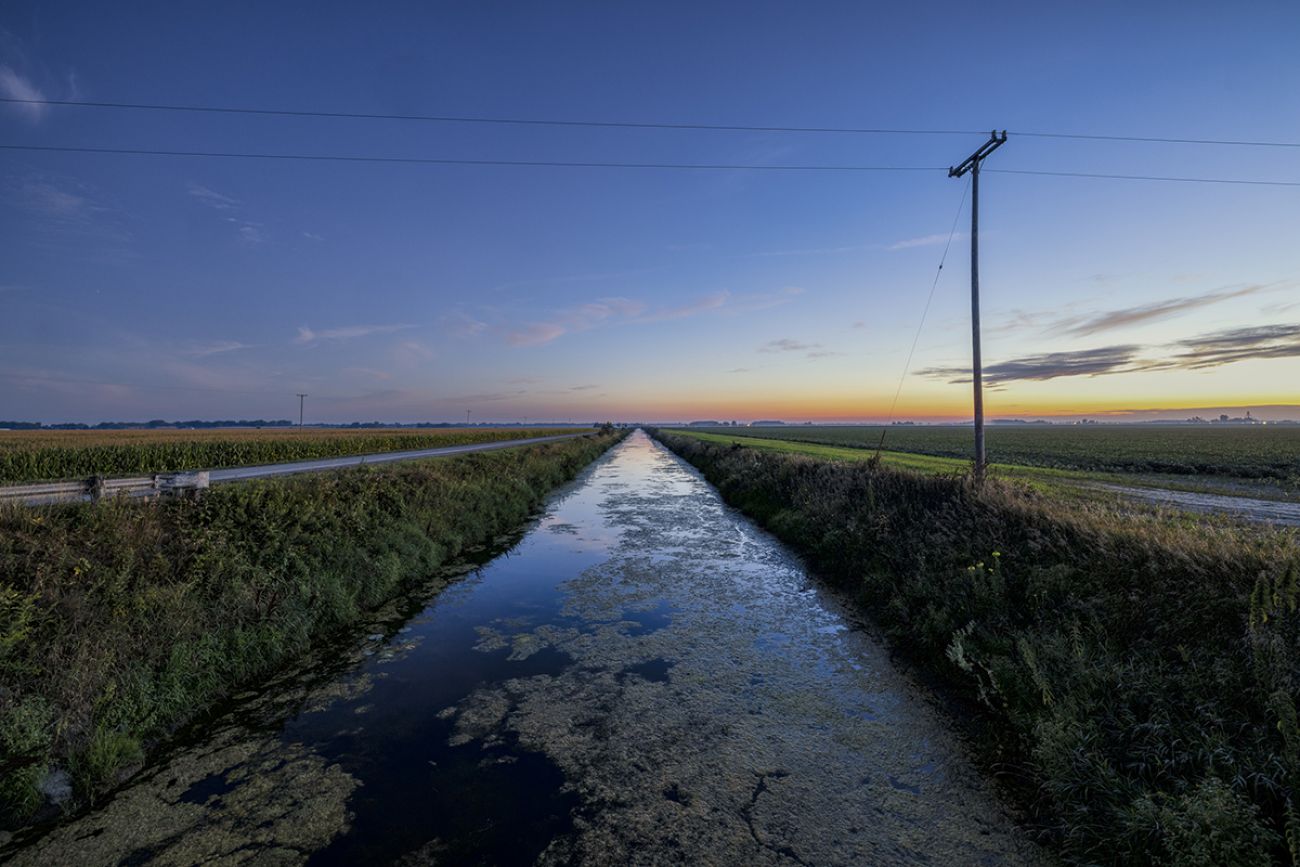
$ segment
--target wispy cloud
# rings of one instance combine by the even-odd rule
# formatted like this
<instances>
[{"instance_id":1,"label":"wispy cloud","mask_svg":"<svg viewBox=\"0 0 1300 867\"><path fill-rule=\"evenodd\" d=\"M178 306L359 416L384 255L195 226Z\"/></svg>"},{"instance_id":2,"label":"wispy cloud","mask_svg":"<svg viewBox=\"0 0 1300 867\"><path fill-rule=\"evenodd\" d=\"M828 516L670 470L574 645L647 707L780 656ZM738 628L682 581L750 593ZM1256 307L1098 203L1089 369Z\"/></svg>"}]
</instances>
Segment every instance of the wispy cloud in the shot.
<instances>
[{"instance_id":1,"label":"wispy cloud","mask_svg":"<svg viewBox=\"0 0 1300 867\"><path fill-rule=\"evenodd\" d=\"M790 257L834 254L860 251L870 249L878 245L866 244L854 244L823 247L801 248L793 248L765 251L749 254L749 257Z\"/></svg>"},{"instance_id":2,"label":"wispy cloud","mask_svg":"<svg viewBox=\"0 0 1300 867\"><path fill-rule=\"evenodd\" d=\"M583 391L596 389L600 387L598 384L584 384L570 387L569 391Z\"/></svg>"},{"instance_id":3,"label":"wispy cloud","mask_svg":"<svg viewBox=\"0 0 1300 867\"><path fill-rule=\"evenodd\" d=\"M22 203L29 209L45 216L64 219L78 218L86 216L96 208L86 196L71 191L44 180L33 180L24 184L21 188Z\"/></svg>"},{"instance_id":4,"label":"wispy cloud","mask_svg":"<svg viewBox=\"0 0 1300 867\"><path fill-rule=\"evenodd\" d=\"M1026 356L985 366L983 372L984 381L991 386L1013 381L1040 381L1072 376L1092 376L1141 369L1137 364L1140 347L1133 345L1120 345L1075 351L1067 351ZM946 379L955 383L970 382L969 367L932 367L918 371L918 375L931 378Z\"/></svg>"},{"instance_id":5,"label":"wispy cloud","mask_svg":"<svg viewBox=\"0 0 1300 867\"><path fill-rule=\"evenodd\" d=\"M188 355L201 358L251 348L249 344L231 340L194 344L185 351Z\"/></svg>"},{"instance_id":6,"label":"wispy cloud","mask_svg":"<svg viewBox=\"0 0 1300 867\"><path fill-rule=\"evenodd\" d=\"M262 224L248 221L237 220L229 217L230 222L235 223L237 233L241 241L248 245L259 245L264 243L269 239L262 228Z\"/></svg>"},{"instance_id":7,"label":"wispy cloud","mask_svg":"<svg viewBox=\"0 0 1300 867\"><path fill-rule=\"evenodd\" d=\"M948 242L950 236L946 234L931 234L923 236L900 240L889 244L886 249L893 251L944 244ZM967 237L965 233L958 232L951 235L954 241Z\"/></svg>"},{"instance_id":8,"label":"wispy cloud","mask_svg":"<svg viewBox=\"0 0 1300 867\"><path fill-rule=\"evenodd\" d=\"M551 342L566 334L566 329L558 323L539 322L529 324L510 332L507 337L508 342L513 346L522 347L540 346Z\"/></svg>"},{"instance_id":9,"label":"wispy cloud","mask_svg":"<svg viewBox=\"0 0 1300 867\"><path fill-rule=\"evenodd\" d=\"M1300 301L1294 301L1292 302L1282 302L1266 305L1262 307L1260 312L1265 314L1274 315L1288 312L1292 310L1300 309Z\"/></svg>"},{"instance_id":10,"label":"wispy cloud","mask_svg":"<svg viewBox=\"0 0 1300 867\"><path fill-rule=\"evenodd\" d=\"M323 236L309 231L303 231L301 233L302 237L308 240L316 242L322 242L325 240Z\"/></svg>"},{"instance_id":11,"label":"wispy cloud","mask_svg":"<svg viewBox=\"0 0 1300 867\"><path fill-rule=\"evenodd\" d=\"M1300 323L1239 328L1213 332L1182 341L1178 344L1186 350L1173 356L1171 362L1177 366L1192 369L1204 369L1247 360L1300 357Z\"/></svg>"},{"instance_id":12,"label":"wispy cloud","mask_svg":"<svg viewBox=\"0 0 1300 867\"><path fill-rule=\"evenodd\" d=\"M802 287L790 286L776 291L738 294L725 289L713 292L683 304L655 307L638 300L621 297L609 297L562 310L542 319L506 328L506 341L514 346L527 347L544 345L564 336L611 325L646 325L680 320L706 314L733 315L761 310L786 304L805 291ZM487 329L487 325L465 316L462 324L471 325L475 334ZM456 315L446 317L454 323Z\"/></svg>"},{"instance_id":13,"label":"wispy cloud","mask_svg":"<svg viewBox=\"0 0 1300 867\"><path fill-rule=\"evenodd\" d=\"M808 343L788 338L783 338L769 341L758 348L758 352L771 354L802 353L809 359L819 359L835 356L842 353L825 348L821 343ZM745 368L737 368L734 372L738 372L746 370Z\"/></svg>"},{"instance_id":14,"label":"wispy cloud","mask_svg":"<svg viewBox=\"0 0 1300 867\"><path fill-rule=\"evenodd\" d=\"M4 65L0 67L0 94L9 99L42 101L46 98L43 92L32 83L9 66ZM33 123L39 123L46 113L47 106L28 102L17 104L11 103L9 107L21 114Z\"/></svg>"},{"instance_id":15,"label":"wispy cloud","mask_svg":"<svg viewBox=\"0 0 1300 867\"><path fill-rule=\"evenodd\" d=\"M474 337L486 331L489 327L487 323L460 311L441 316L441 321L446 329L454 336L465 338Z\"/></svg>"},{"instance_id":16,"label":"wispy cloud","mask_svg":"<svg viewBox=\"0 0 1300 867\"><path fill-rule=\"evenodd\" d=\"M650 323L679 320L722 308L732 296L729 290L723 290L707 295L696 301L683 305L655 310L636 317L634 321L641 323Z\"/></svg>"},{"instance_id":17,"label":"wispy cloud","mask_svg":"<svg viewBox=\"0 0 1300 867\"><path fill-rule=\"evenodd\" d=\"M597 300L558 312L555 316L546 320L534 322L512 329L507 334L507 340L512 346L529 347L547 344L566 334L584 332L605 324L636 321L660 321L646 318L646 306L643 302L621 297L611 297ZM688 310L675 311L661 311L661 318L680 318L692 313Z\"/></svg>"},{"instance_id":18,"label":"wispy cloud","mask_svg":"<svg viewBox=\"0 0 1300 867\"><path fill-rule=\"evenodd\" d=\"M264 229L264 224L250 219L240 213L244 208L244 203L238 199L191 181L186 188L188 195L196 202L206 207L226 214L222 219L233 227L238 240L248 246L256 246L268 243L269 237Z\"/></svg>"},{"instance_id":19,"label":"wispy cloud","mask_svg":"<svg viewBox=\"0 0 1300 867\"><path fill-rule=\"evenodd\" d=\"M0 194L31 215L28 225L40 235L36 242L50 250L64 251L75 250L77 256L104 262L121 262L133 258L132 235L121 211L104 203L101 193L75 178L34 173L8 179Z\"/></svg>"},{"instance_id":20,"label":"wispy cloud","mask_svg":"<svg viewBox=\"0 0 1300 867\"><path fill-rule=\"evenodd\" d=\"M405 340L399 342L393 349L393 355L399 364L411 365L432 360L435 355L434 349L422 341L414 340Z\"/></svg>"},{"instance_id":21,"label":"wispy cloud","mask_svg":"<svg viewBox=\"0 0 1300 867\"><path fill-rule=\"evenodd\" d=\"M823 346L819 343L804 343L793 339L783 338L769 341L761 346L758 351L766 353L779 353L817 350Z\"/></svg>"},{"instance_id":22,"label":"wispy cloud","mask_svg":"<svg viewBox=\"0 0 1300 867\"><path fill-rule=\"evenodd\" d=\"M796 297L805 294L806 289L799 286L787 286L775 291L730 295L727 300L725 312L732 315L766 310L786 305L794 301Z\"/></svg>"},{"instance_id":23,"label":"wispy cloud","mask_svg":"<svg viewBox=\"0 0 1300 867\"><path fill-rule=\"evenodd\" d=\"M1061 333L1084 336L1170 318L1190 310L1206 307L1229 299L1256 293L1270 287L1265 284L1252 284L1244 286L1220 289L1196 295L1177 298L1110 311L1080 319L1066 319L1054 326Z\"/></svg>"},{"instance_id":24,"label":"wispy cloud","mask_svg":"<svg viewBox=\"0 0 1300 867\"><path fill-rule=\"evenodd\" d=\"M362 367L348 367L343 369L343 372L355 374L377 382L383 382L392 379L392 374L385 370Z\"/></svg>"},{"instance_id":25,"label":"wispy cloud","mask_svg":"<svg viewBox=\"0 0 1300 867\"><path fill-rule=\"evenodd\" d=\"M984 380L992 386L1017 381L1043 381L1062 377L1107 375L1145 371L1174 370L1203 370L1244 361L1300 357L1300 323L1247 327L1216 331L1177 341L1151 352L1132 344L1114 345L1074 351L1066 351L1025 356L985 366ZM918 375L955 382L970 382L970 369L964 366L930 367L919 371Z\"/></svg>"},{"instance_id":26,"label":"wispy cloud","mask_svg":"<svg viewBox=\"0 0 1300 867\"><path fill-rule=\"evenodd\" d=\"M242 203L238 200L196 183L191 182L187 187L188 194L198 202L208 207L220 210L232 210L240 207Z\"/></svg>"},{"instance_id":27,"label":"wispy cloud","mask_svg":"<svg viewBox=\"0 0 1300 867\"><path fill-rule=\"evenodd\" d=\"M342 341L383 334L389 334L413 328L413 324L387 324L383 325L353 325L321 330L317 331L305 325L299 327L297 336L294 342L298 344L311 344L323 341Z\"/></svg>"}]
</instances>

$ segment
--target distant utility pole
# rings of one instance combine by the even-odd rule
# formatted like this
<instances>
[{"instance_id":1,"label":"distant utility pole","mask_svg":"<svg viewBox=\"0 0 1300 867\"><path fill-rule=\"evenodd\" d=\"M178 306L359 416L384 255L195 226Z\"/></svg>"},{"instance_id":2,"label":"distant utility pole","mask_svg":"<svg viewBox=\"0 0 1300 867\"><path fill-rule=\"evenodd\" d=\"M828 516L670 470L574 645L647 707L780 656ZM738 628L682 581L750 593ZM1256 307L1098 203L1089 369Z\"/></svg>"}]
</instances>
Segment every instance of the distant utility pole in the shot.
<instances>
[{"instance_id":1,"label":"distant utility pole","mask_svg":"<svg viewBox=\"0 0 1300 867\"><path fill-rule=\"evenodd\" d=\"M303 414L304 398L309 394L301 393L296 393L300 400L300 416L299 427L303 426Z\"/></svg>"},{"instance_id":2,"label":"distant utility pole","mask_svg":"<svg viewBox=\"0 0 1300 867\"><path fill-rule=\"evenodd\" d=\"M975 450L975 471L977 480L983 480L986 468L980 326L978 250L979 178L982 161L1008 139L1005 129L999 136L996 130L991 133L990 139L958 166L950 168L948 176L958 178L970 172L972 177L971 244L972 363L973 379Z\"/></svg>"},{"instance_id":3,"label":"distant utility pole","mask_svg":"<svg viewBox=\"0 0 1300 867\"><path fill-rule=\"evenodd\" d=\"M466 413L466 417L467 421L466 422L467 426L471 426L470 425L471 410L467 409Z\"/></svg>"}]
</instances>

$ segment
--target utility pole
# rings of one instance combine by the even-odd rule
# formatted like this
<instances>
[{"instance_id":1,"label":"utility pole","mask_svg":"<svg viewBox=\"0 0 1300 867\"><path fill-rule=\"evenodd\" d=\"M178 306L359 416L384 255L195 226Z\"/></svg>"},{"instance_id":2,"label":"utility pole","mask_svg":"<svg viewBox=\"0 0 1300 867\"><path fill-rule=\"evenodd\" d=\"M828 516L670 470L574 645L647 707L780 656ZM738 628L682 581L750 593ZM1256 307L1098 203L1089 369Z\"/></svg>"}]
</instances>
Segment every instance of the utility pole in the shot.
<instances>
[{"instance_id":1,"label":"utility pole","mask_svg":"<svg viewBox=\"0 0 1300 867\"><path fill-rule=\"evenodd\" d=\"M305 393L296 393L300 400L300 416L299 427L303 426L303 406L305 397L309 395Z\"/></svg>"},{"instance_id":2,"label":"utility pole","mask_svg":"<svg viewBox=\"0 0 1300 867\"><path fill-rule=\"evenodd\" d=\"M471 425L470 424L471 410L467 409L466 414L466 419L467 419L466 423L467 427Z\"/></svg>"},{"instance_id":3,"label":"utility pole","mask_svg":"<svg viewBox=\"0 0 1300 867\"><path fill-rule=\"evenodd\" d=\"M958 166L949 168L949 177L959 178L970 171L972 188L971 229L971 269L972 345L972 367L975 445L975 474L978 481L983 481L986 468L986 452L985 447L980 322L978 250L979 178L982 161L1008 139L1005 130L999 135L995 129L990 135L989 140Z\"/></svg>"}]
</instances>

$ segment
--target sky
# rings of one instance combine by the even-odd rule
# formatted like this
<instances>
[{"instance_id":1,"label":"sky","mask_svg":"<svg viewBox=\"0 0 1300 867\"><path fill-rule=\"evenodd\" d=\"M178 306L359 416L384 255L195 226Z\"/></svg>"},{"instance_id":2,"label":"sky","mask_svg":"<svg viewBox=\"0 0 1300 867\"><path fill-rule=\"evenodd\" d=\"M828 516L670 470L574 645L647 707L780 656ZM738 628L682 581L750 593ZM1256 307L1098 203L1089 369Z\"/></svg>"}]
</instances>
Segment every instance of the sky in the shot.
<instances>
[{"instance_id":1,"label":"sky","mask_svg":"<svg viewBox=\"0 0 1300 867\"><path fill-rule=\"evenodd\" d=\"M0 150L0 419L58 421L296 417L302 391L308 422L620 420L959 420L970 417L969 182L946 174L996 129L1011 131L980 177L980 257L987 414L991 417L1173 418L1226 411L1300 419L1300 187L1199 184L995 173L994 169L1300 181L1300 149L1058 139L1019 134L1038 132L1300 142L1300 4L1164 2L968 3L339 3L8 3L0 8L0 95L11 99L199 105L303 111L724 125L959 130L957 134L908 135L606 128L174 112L0 103L0 145L530 161L922 167L925 171L803 171L396 164Z\"/></svg>"}]
</instances>

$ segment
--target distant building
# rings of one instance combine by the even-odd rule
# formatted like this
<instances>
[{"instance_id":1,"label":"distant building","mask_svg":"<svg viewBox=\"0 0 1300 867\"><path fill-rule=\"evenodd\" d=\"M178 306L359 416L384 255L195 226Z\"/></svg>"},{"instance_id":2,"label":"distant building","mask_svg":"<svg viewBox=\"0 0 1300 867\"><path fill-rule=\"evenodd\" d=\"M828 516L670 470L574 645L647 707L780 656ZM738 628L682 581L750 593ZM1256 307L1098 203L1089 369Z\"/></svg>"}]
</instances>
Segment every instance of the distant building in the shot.
<instances>
[{"instance_id":1,"label":"distant building","mask_svg":"<svg viewBox=\"0 0 1300 867\"><path fill-rule=\"evenodd\" d=\"M1245 425L1255 425L1265 423L1252 417L1248 410L1244 417L1230 417L1226 414L1222 414L1216 419L1211 421L1212 424Z\"/></svg>"}]
</instances>

